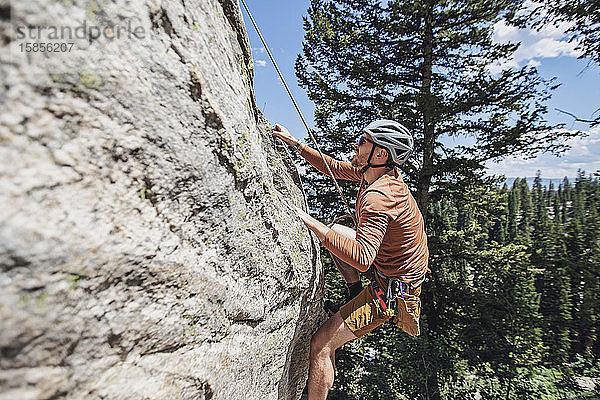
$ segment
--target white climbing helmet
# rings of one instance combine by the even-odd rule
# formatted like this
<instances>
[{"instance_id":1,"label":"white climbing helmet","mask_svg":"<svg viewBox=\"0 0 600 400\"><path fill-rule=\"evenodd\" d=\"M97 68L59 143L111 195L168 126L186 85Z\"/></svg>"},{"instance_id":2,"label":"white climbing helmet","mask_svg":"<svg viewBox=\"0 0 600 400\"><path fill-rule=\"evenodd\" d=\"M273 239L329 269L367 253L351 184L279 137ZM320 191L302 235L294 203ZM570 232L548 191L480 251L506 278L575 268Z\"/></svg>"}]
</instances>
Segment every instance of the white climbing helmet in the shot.
<instances>
[{"instance_id":1,"label":"white climbing helmet","mask_svg":"<svg viewBox=\"0 0 600 400\"><path fill-rule=\"evenodd\" d=\"M379 146L385 148L391 156L391 160L398 166L403 164L409 157L413 151L414 147L414 141L413 137L408 129L399 123L392 120L387 120L383 119L374 121L367 125L362 131L368 133L372 138L373 142Z\"/></svg>"}]
</instances>

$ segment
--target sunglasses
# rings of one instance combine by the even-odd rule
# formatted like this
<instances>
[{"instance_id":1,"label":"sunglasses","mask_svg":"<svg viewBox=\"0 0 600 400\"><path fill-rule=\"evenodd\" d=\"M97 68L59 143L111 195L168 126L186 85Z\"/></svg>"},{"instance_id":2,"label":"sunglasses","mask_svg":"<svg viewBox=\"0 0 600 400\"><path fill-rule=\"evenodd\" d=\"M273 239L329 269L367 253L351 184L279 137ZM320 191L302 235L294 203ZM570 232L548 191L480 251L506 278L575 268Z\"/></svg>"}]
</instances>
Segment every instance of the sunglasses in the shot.
<instances>
[{"instance_id":1,"label":"sunglasses","mask_svg":"<svg viewBox=\"0 0 600 400\"><path fill-rule=\"evenodd\" d=\"M366 142L368 142L373 144L375 143L371 140L367 138L363 135L359 137L357 145L360 146Z\"/></svg>"}]
</instances>

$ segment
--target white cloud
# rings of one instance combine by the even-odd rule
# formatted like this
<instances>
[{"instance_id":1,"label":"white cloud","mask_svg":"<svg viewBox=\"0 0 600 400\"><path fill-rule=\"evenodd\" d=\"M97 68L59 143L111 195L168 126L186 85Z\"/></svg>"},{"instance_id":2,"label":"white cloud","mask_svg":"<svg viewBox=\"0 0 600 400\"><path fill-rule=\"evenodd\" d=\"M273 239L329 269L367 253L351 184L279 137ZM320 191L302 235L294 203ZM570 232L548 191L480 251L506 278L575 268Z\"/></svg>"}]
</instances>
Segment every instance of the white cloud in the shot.
<instances>
[{"instance_id":1,"label":"white cloud","mask_svg":"<svg viewBox=\"0 0 600 400\"><path fill-rule=\"evenodd\" d=\"M494 25L493 40L499 43L503 43L511 41L518 41L519 37L519 31L521 30L516 27L505 24L507 23L503 20L500 20Z\"/></svg>"},{"instance_id":2,"label":"white cloud","mask_svg":"<svg viewBox=\"0 0 600 400\"><path fill-rule=\"evenodd\" d=\"M548 154L543 154L533 159L524 159L517 157L509 157L497 163L496 162L488 163L487 167L490 174L503 175L507 177L528 177L535 176L538 170L540 170L543 178L561 178L565 176L572 177L576 177L578 169L584 170L588 174L600 170L600 127L596 127L588 131L588 136L570 139L567 143L571 146L570 150L564 153L559 157Z\"/></svg>"},{"instance_id":3,"label":"white cloud","mask_svg":"<svg viewBox=\"0 0 600 400\"><path fill-rule=\"evenodd\" d=\"M547 24L542 27L539 31L535 30L530 33L534 36L545 37L550 37L556 39L563 39L566 31L574 26L573 22L564 21L566 22L561 22L557 24Z\"/></svg>"},{"instance_id":4,"label":"white cloud","mask_svg":"<svg viewBox=\"0 0 600 400\"><path fill-rule=\"evenodd\" d=\"M513 26L508 25L503 19L494 25L493 40L497 43L507 43L509 42L521 44L512 58L498 65L494 65L490 67L490 71L495 74L504 69L515 68L527 64L533 66L539 66L541 62L540 59L562 57L577 57L582 53L575 49L577 46L577 41L569 42L569 37L565 32L572 26L571 23L562 23L556 26L552 24L548 24L538 31L530 29L519 29ZM532 10L540 4L532 1L527 1L526 5L529 10Z\"/></svg>"},{"instance_id":5,"label":"white cloud","mask_svg":"<svg viewBox=\"0 0 600 400\"><path fill-rule=\"evenodd\" d=\"M518 63L520 61L531 60L537 58L553 58L562 56L577 57L581 53L575 49L577 43L564 40L559 40L549 37L545 37L532 42L522 41L522 45L515 53L515 59Z\"/></svg>"},{"instance_id":6,"label":"white cloud","mask_svg":"<svg viewBox=\"0 0 600 400\"><path fill-rule=\"evenodd\" d=\"M266 60L255 60L255 64L260 67L266 67Z\"/></svg>"}]
</instances>

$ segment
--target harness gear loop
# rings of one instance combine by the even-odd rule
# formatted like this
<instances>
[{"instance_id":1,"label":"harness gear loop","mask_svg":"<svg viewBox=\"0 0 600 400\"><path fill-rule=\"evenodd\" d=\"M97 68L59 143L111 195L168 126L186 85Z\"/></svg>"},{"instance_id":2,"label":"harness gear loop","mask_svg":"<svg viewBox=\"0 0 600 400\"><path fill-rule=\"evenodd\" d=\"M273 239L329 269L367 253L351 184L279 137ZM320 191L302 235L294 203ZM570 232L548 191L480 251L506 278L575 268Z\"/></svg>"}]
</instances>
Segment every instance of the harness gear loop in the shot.
<instances>
[{"instance_id":1,"label":"harness gear loop","mask_svg":"<svg viewBox=\"0 0 600 400\"><path fill-rule=\"evenodd\" d=\"M371 278L371 283L374 297L376 298L379 306L384 314L390 317L395 316L396 312L393 307L393 302L390 303L390 307L388 307L388 300L394 298L390 291L392 284L388 281L387 287L387 294L384 293L379 284L376 278L376 273L375 271L379 272L372 264L370 268Z\"/></svg>"},{"instance_id":2,"label":"harness gear loop","mask_svg":"<svg viewBox=\"0 0 600 400\"><path fill-rule=\"evenodd\" d=\"M387 277L373 265L371 265L370 269L373 292L384 314L390 317L392 317L397 314L397 299L400 297L405 300L405 292L404 285L406 285L406 293L410 293L408 291L410 287L417 288L425 279L412 283L406 283L395 277ZM385 281L387 281L387 290L385 294L381 288L375 276L378 275Z\"/></svg>"},{"instance_id":3,"label":"harness gear loop","mask_svg":"<svg viewBox=\"0 0 600 400\"><path fill-rule=\"evenodd\" d=\"M259 37L264 46L266 51L278 74L302 121L310 137L326 167L328 172L346 207L353 220L354 224L358 225L355 217L332 172L329 165L326 161L324 156L314 136L292 94L280 70L255 21L245 1L246 0L241 0L242 3Z\"/></svg>"}]
</instances>

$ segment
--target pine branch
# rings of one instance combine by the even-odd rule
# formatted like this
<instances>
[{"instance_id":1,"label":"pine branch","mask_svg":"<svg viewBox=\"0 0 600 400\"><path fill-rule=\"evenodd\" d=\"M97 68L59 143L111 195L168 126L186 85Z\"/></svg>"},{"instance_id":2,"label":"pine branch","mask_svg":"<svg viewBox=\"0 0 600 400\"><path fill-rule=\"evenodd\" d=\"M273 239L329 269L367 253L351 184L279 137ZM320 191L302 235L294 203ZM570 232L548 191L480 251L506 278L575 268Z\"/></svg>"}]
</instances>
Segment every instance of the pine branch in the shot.
<instances>
[{"instance_id":1,"label":"pine branch","mask_svg":"<svg viewBox=\"0 0 600 400\"><path fill-rule=\"evenodd\" d=\"M594 123L598 121L595 120L592 120L582 119L578 117L572 113L556 108L555 109L555 110L568 115L574 118L576 122L590 123Z\"/></svg>"}]
</instances>

